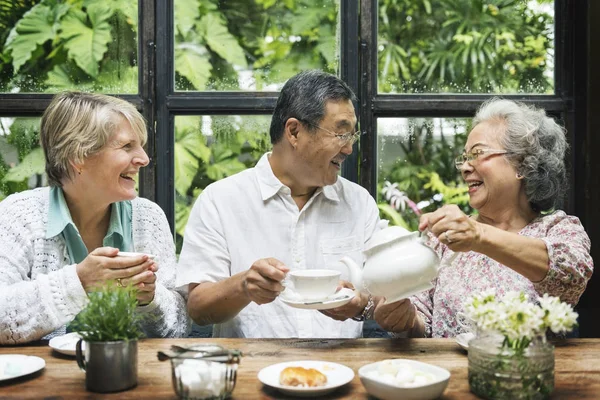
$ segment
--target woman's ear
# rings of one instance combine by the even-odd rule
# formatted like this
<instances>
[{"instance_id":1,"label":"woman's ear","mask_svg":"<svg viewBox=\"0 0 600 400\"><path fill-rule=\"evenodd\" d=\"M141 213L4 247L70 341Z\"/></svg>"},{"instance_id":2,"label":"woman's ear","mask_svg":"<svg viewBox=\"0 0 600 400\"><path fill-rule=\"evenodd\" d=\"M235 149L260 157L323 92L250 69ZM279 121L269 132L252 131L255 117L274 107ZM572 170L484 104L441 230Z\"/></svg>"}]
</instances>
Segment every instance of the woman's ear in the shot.
<instances>
[{"instance_id":1,"label":"woman's ear","mask_svg":"<svg viewBox=\"0 0 600 400\"><path fill-rule=\"evenodd\" d=\"M70 163L70 164L76 174L81 175L81 174L83 170L83 162L79 163L72 160L68 162Z\"/></svg>"}]
</instances>

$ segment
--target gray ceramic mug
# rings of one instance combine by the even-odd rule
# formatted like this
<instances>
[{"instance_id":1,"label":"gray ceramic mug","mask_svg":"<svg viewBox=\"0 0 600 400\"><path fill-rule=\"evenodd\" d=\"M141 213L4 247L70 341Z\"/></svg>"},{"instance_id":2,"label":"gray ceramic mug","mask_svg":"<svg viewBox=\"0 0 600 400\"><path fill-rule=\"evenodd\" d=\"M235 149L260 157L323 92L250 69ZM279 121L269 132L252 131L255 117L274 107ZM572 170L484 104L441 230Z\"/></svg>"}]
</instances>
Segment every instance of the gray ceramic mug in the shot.
<instances>
[{"instance_id":1,"label":"gray ceramic mug","mask_svg":"<svg viewBox=\"0 0 600 400\"><path fill-rule=\"evenodd\" d=\"M86 372L86 389L90 391L101 393L114 392L125 390L134 387L137 383L137 340L123 341L97 342L86 342L85 348L82 352L81 344L83 340L80 339L77 343L76 348L76 357L79 367Z\"/></svg>"}]
</instances>

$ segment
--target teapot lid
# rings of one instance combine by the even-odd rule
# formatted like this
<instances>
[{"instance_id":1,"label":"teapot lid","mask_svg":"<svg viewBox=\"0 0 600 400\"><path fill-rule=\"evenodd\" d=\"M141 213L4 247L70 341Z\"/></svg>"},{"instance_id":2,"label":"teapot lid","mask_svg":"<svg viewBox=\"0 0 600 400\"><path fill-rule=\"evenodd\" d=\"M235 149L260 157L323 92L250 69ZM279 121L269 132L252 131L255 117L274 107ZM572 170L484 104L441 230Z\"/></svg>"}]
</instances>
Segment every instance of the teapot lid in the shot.
<instances>
[{"instance_id":1,"label":"teapot lid","mask_svg":"<svg viewBox=\"0 0 600 400\"><path fill-rule=\"evenodd\" d=\"M375 232L365 245L364 251L368 251L375 247L385 243L388 243L399 238L410 235L418 234L418 232L411 232L404 228L399 226L391 226Z\"/></svg>"}]
</instances>

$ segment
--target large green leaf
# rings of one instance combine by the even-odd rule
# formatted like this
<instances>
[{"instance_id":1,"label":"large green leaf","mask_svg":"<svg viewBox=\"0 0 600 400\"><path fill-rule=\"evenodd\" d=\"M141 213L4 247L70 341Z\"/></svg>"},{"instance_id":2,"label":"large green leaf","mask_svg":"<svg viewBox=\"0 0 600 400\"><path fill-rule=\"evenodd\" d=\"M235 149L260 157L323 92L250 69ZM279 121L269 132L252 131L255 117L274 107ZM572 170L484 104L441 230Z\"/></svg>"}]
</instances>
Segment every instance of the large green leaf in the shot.
<instances>
[{"instance_id":1,"label":"large green leaf","mask_svg":"<svg viewBox=\"0 0 600 400\"><path fill-rule=\"evenodd\" d=\"M208 54L205 48L199 45L183 43L177 46L175 50L175 63L176 71L190 81L196 90L204 90L209 79L212 66L208 58Z\"/></svg>"},{"instance_id":2,"label":"large green leaf","mask_svg":"<svg viewBox=\"0 0 600 400\"><path fill-rule=\"evenodd\" d=\"M24 14L23 18L19 20L7 39L5 46L6 50L10 50L12 53L14 71L18 72L22 65L29 61L32 54L38 46L50 40L54 39L57 29L57 22L64 14L68 9L69 6L64 4L55 6L55 8L51 8L43 3L40 3Z\"/></svg>"},{"instance_id":3,"label":"large green leaf","mask_svg":"<svg viewBox=\"0 0 600 400\"><path fill-rule=\"evenodd\" d=\"M43 151L41 148L36 148L31 152L17 165L11 168L5 176L3 181L20 182L30 177L35 174L43 174L45 170L45 159Z\"/></svg>"},{"instance_id":4,"label":"large green leaf","mask_svg":"<svg viewBox=\"0 0 600 400\"><path fill-rule=\"evenodd\" d=\"M325 59L328 65L336 67L335 66L338 60L338 54L337 49L338 45L336 36L331 26L325 25L320 28L319 43L316 48L321 54Z\"/></svg>"},{"instance_id":5,"label":"large green leaf","mask_svg":"<svg viewBox=\"0 0 600 400\"><path fill-rule=\"evenodd\" d=\"M247 68L247 62L243 50L236 39L228 30L226 25L218 15L214 13L210 13L201 18L198 24L208 46L221 57L233 65L238 67Z\"/></svg>"},{"instance_id":6,"label":"large green leaf","mask_svg":"<svg viewBox=\"0 0 600 400\"><path fill-rule=\"evenodd\" d=\"M199 129L200 118L197 116L182 116L177 119L175 150L175 187L178 193L185 196L192 183L192 182L198 171L199 163L199 159L206 163L210 162L211 155L210 149L206 146L204 137L200 134Z\"/></svg>"},{"instance_id":7,"label":"large green leaf","mask_svg":"<svg viewBox=\"0 0 600 400\"><path fill-rule=\"evenodd\" d=\"M201 160L205 163L209 163L211 156L211 150L206 146L204 137L197 130L187 132L184 136L177 140L177 142L184 147L186 151L193 155L196 158Z\"/></svg>"},{"instance_id":8,"label":"large green leaf","mask_svg":"<svg viewBox=\"0 0 600 400\"><path fill-rule=\"evenodd\" d=\"M187 33L192 30L196 21L200 16L198 0L178 0L174 2L174 8L176 27L178 32L182 37L186 37Z\"/></svg>"},{"instance_id":9,"label":"large green leaf","mask_svg":"<svg viewBox=\"0 0 600 400\"><path fill-rule=\"evenodd\" d=\"M174 156L175 160L175 188L178 193L185 195L193 180L198 169L199 162L197 158L190 152L186 148L181 142L175 142L175 152Z\"/></svg>"},{"instance_id":10,"label":"large green leaf","mask_svg":"<svg viewBox=\"0 0 600 400\"><path fill-rule=\"evenodd\" d=\"M206 173L209 178L216 181L221 179L232 175L242 171L246 169L246 167L243 163L236 159L232 158L209 165L206 169Z\"/></svg>"},{"instance_id":11,"label":"large green leaf","mask_svg":"<svg viewBox=\"0 0 600 400\"><path fill-rule=\"evenodd\" d=\"M84 7L89 7L90 5L103 4L109 7L114 11L119 11L126 17L126 21L136 30L138 25L138 2L129 0L84 0ZM175 3L182 1L179 0Z\"/></svg>"},{"instance_id":12,"label":"large green leaf","mask_svg":"<svg viewBox=\"0 0 600 400\"><path fill-rule=\"evenodd\" d=\"M239 152L232 151L230 146L223 143L224 142L217 141L212 144L213 161L206 169L206 175L212 180L216 181L242 171L246 169L246 166L240 161L238 159Z\"/></svg>"},{"instance_id":13,"label":"large green leaf","mask_svg":"<svg viewBox=\"0 0 600 400\"><path fill-rule=\"evenodd\" d=\"M138 93L138 66L129 66L121 60L110 59L102 61L102 69L93 83L94 90L116 94L123 93Z\"/></svg>"},{"instance_id":14,"label":"large green leaf","mask_svg":"<svg viewBox=\"0 0 600 400\"><path fill-rule=\"evenodd\" d=\"M105 5L93 4L87 8L87 14L80 10L75 9L71 9L62 22L62 30L60 37L66 40L65 46L68 52L70 58L74 60L78 67L92 77L97 77L99 69L99 64L108 48L108 43L112 40L111 31L111 26L107 21L112 15L113 11Z\"/></svg>"},{"instance_id":15,"label":"large green leaf","mask_svg":"<svg viewBox=\"0 0 600 400\"><path fill-rule=\"evenodd\" d=\"M48 73L48 77L45 82L47 85L60 90L65 90L70 88L74 86L74 84L71 80L68 72L64 64L58 64Z\"/></svg>"},{"instance_id":16,"label":"large green leaf","mask_svg":"<svg viewBox=\"0 0 600 400\"><path fill-rule=\"evenodd\" d=\"M291 26L290 34L295 35L301 35L301 34L321 26L321 20L323 13L322 9L314 8L303 9L297 11L293 16L294 22Z\"/></svg>"}]
</instances>

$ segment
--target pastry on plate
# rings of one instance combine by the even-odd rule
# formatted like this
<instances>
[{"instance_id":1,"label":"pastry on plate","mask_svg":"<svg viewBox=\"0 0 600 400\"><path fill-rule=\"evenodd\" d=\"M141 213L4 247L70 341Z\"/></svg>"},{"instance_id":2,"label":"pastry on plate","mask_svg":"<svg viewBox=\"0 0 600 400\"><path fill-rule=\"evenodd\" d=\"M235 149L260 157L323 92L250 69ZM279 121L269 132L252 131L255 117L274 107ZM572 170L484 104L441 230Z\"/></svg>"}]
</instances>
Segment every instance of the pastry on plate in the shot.
<instances>
[{"instance_id":1,"label":"pastry on plate","mask_svg":"<svg viewBox=\"0 0 600 400\"><path fill-rule=\"evenodd\" d=\"M327 382L327 376L313 368L308 369L301 367L287 367L280 372L280 385L290 386L309 387L314 387L325 386Z\"/></svg>"}]
</instances>

